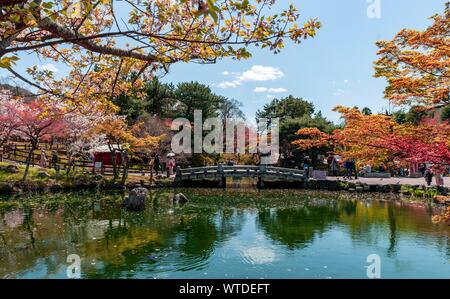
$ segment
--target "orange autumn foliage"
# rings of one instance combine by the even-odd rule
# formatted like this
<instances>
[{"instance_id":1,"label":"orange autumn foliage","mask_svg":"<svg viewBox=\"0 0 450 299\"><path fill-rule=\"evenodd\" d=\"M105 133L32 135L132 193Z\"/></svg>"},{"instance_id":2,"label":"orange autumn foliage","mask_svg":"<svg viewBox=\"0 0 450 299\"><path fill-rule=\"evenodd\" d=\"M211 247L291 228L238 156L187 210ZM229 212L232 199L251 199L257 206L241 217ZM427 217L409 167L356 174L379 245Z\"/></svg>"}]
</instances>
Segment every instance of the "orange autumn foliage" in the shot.
<instances>
[{"instance_id":1,"label":"orange autumn foliage","mask_svg":"<svg viewBox=\"0 0 450 299\"><path fill-rule=\"evenodd\" d=\"M393 154L390 150L382 147L379 143L391 134L397 125L393 120L386 116L382 115L368 115L362 114L357 108L349 108L338 106L334 110L341 113L345 120L345 124L344 128L336 130L331 134L327 134L320 131L316 128L312 128L302 129L296 133L302 138L292 143L303 150L327 146L334 148L335 153L346 158L354 158L360 162L369 163L383 163L392 158Z\"/></svg>"},{"instance_id":2,"label":"orange autumn foliage","mask_svg":"<svg viewBox=\"0 0 450 299\"><path fill-rule=\"evenodd\" d=\"M433 223L449 223L450 225L450 207L447 207L445 211L440 215L434 215L432 219Z\"/></svg>"},{"instance_id":3,"label":"orange autumn foliage","mask_svg":"<svg viewBox=\"0 0 450 299\"><path fill-rule=\"evenodd\" d=\"M333 141L333 137L321 131L317 128L304 128L299 130L296 134L302 137L306 137L308 139L299 139L291 143L302 149L307 150L313 148L317 148L331 146Z\"/></svg>"},{"instance_id":4,"label":"orange autumn foliage","mask_svg":"<svg viewBox=\"0 0 450 299\"><path fill-rule=\"evenodd\" d=\"M276 0L268 1L199 0L147 1L77 0L1 0L0 5L0 68L10 72L12 76L36 88L39 92L60 99L77 108L88 100L107 105L109 99L140 87L147 81L155 76L167 73L172 64L184 62L211 64L222 58L247 59L252 55L250 51L259 48L279 54L288 40L298 44L315 36L321 25L317 19L301 20L297 7ZM35 65L25 69L29 76L22 73L23 69L16 67L17 61L30 54L37 61L44 60L57 62L67 69L68 74L62 78L49 69L43 69ZM278 13L272 13L275 6Z\"/></svg>"},{"instance_id":5,"label":"orange autumn foliage","mask_svg":"<svg viewBox=\"0 0 450 299\"><path fill-rule=\"evenodd\" d=\"M432 107L450 104L450 3L449 1L442 16L438 14L432 17L433 24L424 31L405 29L399 32L392 41L380 41L376 43L379 48L378 55L382 57L375 63L375 77L385 77L388 82L385 92L385 97L391 100L395 104L401 105L406 104L418 104Z\"/></svg>"},{"instance_id":6,"label":"orange autumn foliage","mask_svg":"<svg viewBox=\"0 0 450 299\"><path fill-rule=\"evenodd\" d=\"M354 158L360 163L368 164L391 163L400 163L405 165L409 163L421 163L428 162L434 164L436 169L450 164L450 123L436 123L432 121L425 121L418 125L406 124L398 124L391 116L381 115L365 115L355 108L348 108L339 106L334 109L341 113L345 123L344 127L335 131L331 134L322 133L316 128L303 129L297 132L300 138L292 143L303 150L327 146L334 148L335 153L346 158Z\"/></svg>"},{"instance_id":7,"label":"orange autumn foliage","mask_svg":"<svg viewBox=\"0 0 450 299\"><path fill-rule=\"evenodd\" d=\"M92 130L91 134L104 135L110 145L120 145L124 149L131 152L135 151L152 150L158 147L160 141L163 136L153 136L147 133L143 132L141 128L142 124L140 123L130 126L126 122L122 117L112 117L99 124Z\"/></svg>"}]
</instances>

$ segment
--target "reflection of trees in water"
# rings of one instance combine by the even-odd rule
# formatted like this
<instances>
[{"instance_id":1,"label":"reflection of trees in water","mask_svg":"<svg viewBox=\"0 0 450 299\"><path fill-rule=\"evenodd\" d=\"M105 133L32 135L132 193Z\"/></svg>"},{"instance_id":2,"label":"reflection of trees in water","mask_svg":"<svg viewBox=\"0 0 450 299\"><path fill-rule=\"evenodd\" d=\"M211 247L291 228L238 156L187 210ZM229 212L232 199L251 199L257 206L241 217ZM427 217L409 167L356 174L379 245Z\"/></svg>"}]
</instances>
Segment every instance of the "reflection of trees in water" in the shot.
<instances>
[{"instance_id":1,"label":"reflection of trees in water","mask_svg":"<svg viewBox=\"0 0 450 299\"><path fill-rule=\"evenodd\" d=\"M351 238L356 241L362 241L366 244L371 245L377 244L380 240L379 236L386 236L388 243L387 254L390 258L396 254L398 229L398 213L403 214L406 212L405 211L397 209L394 202L362 201L355 201L355 212L351 215L345 214L341 214L341 221L347 224L349 229ZM414 222L419 219L410 219Z\"/></svg>"},{"instance_id":2,"label":"reflection of trees in water","mask_svg":"<svg viewBox=\"0 0 450 299\"><path fill-rule=\"evenodd\" d=\"M389 241L388 256L391 256L390 257L394 255L396 250L397 236L397 228L395 210L393 203L389 203L391 204L388 204L388 217L390 233Z\"/></svg>"},{"instance_id":3,"label":"reflection of trees in water","mask_svg":"<svg viewBox=\"0 0 450 299\"><path fill-rule=\"evenodd\" d=\"M291 249L303 248L312 242L316 235L321 234L333 223L337 222L339 218L339 211L335 202L330 201L328 206L318 203L316 206L314 202L306 203L304 207L278 209L274 210L269 209L261 210L258 214L257 220L258 224L270 238L287 246Z\"/></svg>"},{"instance_id":4,"label":"reflection of trees in water","mask_svg":"<svg viewBox=\"0 0 450 299\"><path fill-rule=\"evenodd\" d=\"M224 208L216 211L215 224L217 232L217 242L224 242L233 236L237 235L241 229L245 221L245 214L244 210L233 208Z\"/></svg>"},{"instance_id":5,"label":"reflection of trees in water","mask_svg":"<svg viewBox=\"0 0 450 299\"><path fill-rule=\"evenodd\" d=\"M121 257L117 260L107 258L103 260L103 267L99 269L90 268L87 274L88 278L106 277L122 277L140 267L144 267L146 272L152 272L160 267L165 266L162 270L169 270L186 271L191 269L203 267L213 252L216 245L226 239L240 229L243 222L243 212L232 209L227 210L199 209L185 209L177 207L170 209L150 207L143 213L124 213L121 222L126 226L109 228L105 234L110 250L113 244L122 244L124 240L132 242L141 239L143 240L131 246L118 245L122 247L114 255ZM153 235L153 238L145 239L143 235Z\"/></svg>"},{"instance_id":6,"label":"reflection of trees in water","mask_svg":"<svg viewBox=\"0 0 450 299\"><path fill-rule=\"evenodd\" d=\"M357 200L344 200L339 202L339 208L343 214L344 212L346 216L352 216L356 214L356 213L358 202Z\"/></svg>"},{"instance_id":7,"label":"reflection of trees in water","mask_svg":"<svg viewBox=\"0 0 450 299\"><path fill-rule=\"evenodd\" d=\"M29 205L25 204L23 206L24 219L23 226L24 230L28 232L31 246L34 248L36 240L35 239L33 229L34 225L33 216L33 210Z\"/></svg>"},{"instance_id":8,"label":"reflection of trees in water","mask_svg":"<svg viewBox=\"0 0 450 299\"><path fill-rule=\"evenodd\" d=\"M442 228L442 226L434 225L431 221L432 211L428 205L416 203L409 203L397 201L359 201L354 202L356 203L356 209L353 214L341 213L340 222L346 225L349 231L350 237L356 242L361 242L367 245L374 246L386 238L388 242L386 250L388 256L393 256L398 252L399 236L410 236L417 239L422 242L436 244L437 249L447 253L450 257L449 250L449 231Z\"/></svg>"},{"instance_id":9,"label":"reflection of trees in water","mask_svg":"<svg viewBox=\"0 0 450 299\"><path fill-rule=\"evenodd\" d=\"M371 228L375 225L378 225L387 219L389 230L389 241L388 256L392 256L396 253L397 235L397 227L395 206L394 203L386 203L387 207L387 215L383 214L382 219L379 215L379 210L384 208L385 204L384 203L370 202L365 202L353 200L349 201L340 201L341 218L348 218L357 219L357 225L352 225L351 228L352 235L360 237L370 235ZM361 215L368 216L366 220L361 219ZM372 243L372 237L368 236L369 243ZM361 213L361 206L364 211L368 213ZM369 213L369 209L370 209L376 212ZM383 221L377 221L381 219Z\"/></svg>"},{"instance_id":10,"label":"reflection of trees in water","mask_svg":"<svg viewBox=\"0 0 450 299\"><path fill-rule=\"evenodd\" d=\"M30 245L24 250L15 250L0 260L0 277L3 268L4 273L16 272L34 268L38 260L49 273L65 273L67 255L73 253L79 254L82 259L82 273L88 277L125 277L131 270L142 273L150 273L176 270L183 271L202 268L213 253L216 246L238 233L245 222L247 210L239 208L218 208L214 205L197 205L175 206L168 201L171 193L158 194L158 199L148 203L147 209L140 213L129 213L120 208L121 195L63 195L66 197L53 198L50 204L39 205L39 208L23 207L23 219L18 226L8 228L4 222L4 241L12 251L17 244L26 243ZM325 200L310 200L298 208L287 207L278 209L261 209L257 217L258 224L270 238L293 249L305 247L317 236L323 233L333 224L344 223L352 238L371 244L377 236L387 236L390 242L388 250L394 255L398 245L397 236L406 233L419 234L425 238L432 235L433 239L428 242L437 242L443 251L450 257L448 232L431 224L428 210L415 208L399 207L394 204L372 202ZM1 214L3 222L6 216ZM90 265L93 260L96 264ZM53 204L57 200L59 204Z\"/></svg>"}]
</instances>

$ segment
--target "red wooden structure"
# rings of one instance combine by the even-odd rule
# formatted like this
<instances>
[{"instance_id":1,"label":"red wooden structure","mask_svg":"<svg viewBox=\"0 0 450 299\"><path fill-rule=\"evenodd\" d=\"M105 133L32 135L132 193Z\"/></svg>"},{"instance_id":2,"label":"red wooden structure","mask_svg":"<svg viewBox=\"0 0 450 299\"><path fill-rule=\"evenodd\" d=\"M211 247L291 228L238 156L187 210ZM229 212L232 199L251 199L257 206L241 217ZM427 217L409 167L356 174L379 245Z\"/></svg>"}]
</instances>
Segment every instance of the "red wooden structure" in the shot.
<instances>
[{"instance_id":1,"label":"red wooden structure","mask_svg":"<svg viewBox=\"0 0 450 299\"><path fill-rule=\"evenodd\" d=\"M112 165L112 153L110 152L95 152L94 155L94 163L99 162L103 163L101 164L104 165ZM122 157L120 152L116 152L116 165L121 165L122 163Z\"/></svg>"}]
</instances>

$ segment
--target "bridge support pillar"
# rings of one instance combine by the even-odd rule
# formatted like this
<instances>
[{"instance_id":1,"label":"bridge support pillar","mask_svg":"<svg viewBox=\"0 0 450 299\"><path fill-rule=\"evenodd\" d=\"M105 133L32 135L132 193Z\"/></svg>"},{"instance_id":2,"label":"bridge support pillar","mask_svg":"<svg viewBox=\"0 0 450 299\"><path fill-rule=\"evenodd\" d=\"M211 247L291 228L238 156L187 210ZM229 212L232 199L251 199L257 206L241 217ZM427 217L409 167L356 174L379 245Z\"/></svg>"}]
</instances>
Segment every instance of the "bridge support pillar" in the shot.
<instances>
[{"instance_id":1,"label":"bridge support pillar","mask_svg":"<svg viewBox=\"0 0 450 299\"><path fill-rule=\"evenodd\" d=\"M225 189L226 187L226 178L224 172L223 165L219 164L218 166L218 170L217 171L219 175L220 173L221 177L219 184L219 188L221 188Z\"/></svg>"},{"instance_id":2,"label":"bridge support pillar","mask_svg":"<svg viewBox=\"0 0 450 299\"><path fill-rule=\"evenodd\" d=\"M260 177L258 177L257 186L258 189L264 189L264 182L262 178Z\"/></svg>"},{"instance_id":3,"label":"bridge support pillar","mask_svg":"<svg viewBox=\"0 0 450 299\"><path fill-rule=\"evenodd\" d=\"M226 178L223 174L219 183L219 188L227 189L226 188Z\"/></svg>"},{"instance_id":4,"label":"bridge support pillar","mask_svg":"<svg viewBox=\"0 0 450 299\"><path fill-rule=\"evenodd\" d=\"M259 167L259 171L257 186L258 189L264 189L264 182L263 178L266 173L267 169L266 170L266 165L262 164Z\"/></svg>"}]
</instances>

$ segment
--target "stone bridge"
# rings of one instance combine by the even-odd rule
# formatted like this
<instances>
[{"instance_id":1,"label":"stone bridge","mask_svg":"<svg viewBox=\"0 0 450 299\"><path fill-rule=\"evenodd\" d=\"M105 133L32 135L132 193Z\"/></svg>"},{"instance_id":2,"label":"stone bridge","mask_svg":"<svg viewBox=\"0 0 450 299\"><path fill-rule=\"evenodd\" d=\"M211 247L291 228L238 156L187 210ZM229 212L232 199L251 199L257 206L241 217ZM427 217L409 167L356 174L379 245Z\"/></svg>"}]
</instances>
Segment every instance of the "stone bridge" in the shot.
<instances>
[{"instance_id":1,"label":"stone bridge","mask_svg":"<svg viewBox=\"0 0 450 299\"><path fill-rule=\"evenodd\" d=\"M258 180L257 184L258 188L264 188L264 181L275 181L280 182L295 183L297 182L303 184L307 179L305 171L297 169L292 169L276 167L265 165L256 166L250 165L236 165L232 166L222 165L216 166L209 166L193 168L184 168L186 169L177 168L175 182L181 185L190 186L190 183L195 184L195 181L217 181L219 187L226 188L226 178L232 178L236 179L245 178L254 178Z\"/></svg>"}]
</instances>

